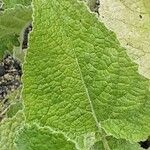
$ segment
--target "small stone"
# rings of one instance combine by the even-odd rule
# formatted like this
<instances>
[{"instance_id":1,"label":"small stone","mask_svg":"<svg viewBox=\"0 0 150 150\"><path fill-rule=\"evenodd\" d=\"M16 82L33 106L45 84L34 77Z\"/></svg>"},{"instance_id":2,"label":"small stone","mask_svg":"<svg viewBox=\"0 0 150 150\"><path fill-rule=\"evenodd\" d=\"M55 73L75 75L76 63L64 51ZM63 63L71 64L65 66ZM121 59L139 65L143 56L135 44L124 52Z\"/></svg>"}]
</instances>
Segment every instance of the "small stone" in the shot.
<instances>
[{"instance_id":1,"label":"small stone","mask_svg":"<svg viewBox=\"0 0 150 150\"><path fill-rule=\"evenodd\" d=\"M8 73L4 75L4 79L8 79L10 75Z\"/></svg>"},{"instance_id":2,"label":"small stone","mask_svg":"<svg viewBox=\"0 0 150 150\"><path fill-rule=\"evenodd\" d=\"M5 73L5 69L4 66L0 66L0 78L2 75L3 77Z\"/></svg>"}]
</instances>

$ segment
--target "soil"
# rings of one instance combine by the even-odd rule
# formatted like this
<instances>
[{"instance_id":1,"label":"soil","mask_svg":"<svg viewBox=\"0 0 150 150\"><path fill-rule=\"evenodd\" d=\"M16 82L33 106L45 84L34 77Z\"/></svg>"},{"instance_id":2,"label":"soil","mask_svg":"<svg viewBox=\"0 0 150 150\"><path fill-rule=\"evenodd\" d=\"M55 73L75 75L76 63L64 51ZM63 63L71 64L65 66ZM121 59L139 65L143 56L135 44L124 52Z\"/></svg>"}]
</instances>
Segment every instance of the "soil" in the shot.
<instances>
[{"instance_id":1,"label":"soil","mask_svg":"<svg viewBox=\"0 0 150 150\"><path fill-rule=\"evenodd\" d=\"M28 47L28 37L30 36L28 36L31 31L32 31L32 26L31 22L27 28L26 28L24 32L23 37L22 49L27 49Z\"/></svg>"},{"instance_id":2,"label":"soil","mask_svg":"<svg viewBox=\"0 0 150 150\"><path fill-rule=\"evenodd\" d=\"M147 149L150 147L150 139L149 137L146 141L142 141L138 143L140 144L142 148Z\"/></svg>"},{"instance_id":3,"label":"soil","mask_svg":"<svg viewBox=\"0 0 150 150\"><path fill-rule=\"evenodd\" d=\"M2 119L6 111L10 104L9 103L9 99L7 97L8 94L14 91L18 88L19 88L21 84L21 80L22 72L21 63L17 60L11 55L10 54L6 54L2 61L0 63L0 105L1 103L0 112L0 118Z\"/></svg>"},{"instance_id":4,"label":"soil","mask_svg":"<svg viewBox=\"0 0 150 150\"><path fill-rule=\"evenodd\" d=\"M3 59L1 63L0 64L0 100L3 100L6 96L9 91L13 91L19 87L21 83L21 78L22 72L20 62L12 57L10 54L7 54Z\"/></svg>"}]
</instances>

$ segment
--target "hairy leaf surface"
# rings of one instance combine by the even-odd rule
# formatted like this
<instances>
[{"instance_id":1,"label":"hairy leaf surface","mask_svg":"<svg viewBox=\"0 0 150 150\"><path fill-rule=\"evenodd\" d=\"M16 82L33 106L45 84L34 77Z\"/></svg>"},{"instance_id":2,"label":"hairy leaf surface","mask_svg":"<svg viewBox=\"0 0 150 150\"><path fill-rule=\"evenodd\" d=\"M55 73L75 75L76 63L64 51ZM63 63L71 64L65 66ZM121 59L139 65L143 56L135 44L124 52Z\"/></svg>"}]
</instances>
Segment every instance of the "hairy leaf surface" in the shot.
<instances>
[{"instance_id":1,"label":"hairy leaf surface","mask_svg":"<svg viewBox=\"0 0 150 150\"><path fill-rule=\"evenodd\" d=\"M35 126L37 125L32 125L31 127L27 126L24 127L19 133L17 140L16 139L17 150L76 150L75 145L75 144L69 141L63 135L59 133L54 133L48 129L46 128L42 128Z\"/></svg>"},{"instance_id":2,"label":"hairy leaf surface","mask_svg":"<svg viewBox=\"0 0 150 150\"><path fill-rule=\"evenodd\" d=\"M19 4L24 5L22 6L27 6L31 5L31 1L33 0L3 0L4 4L4 8L7 9L8 8L12 8Z\"/></svg>"},{"instance_id":3,"label":"hairy leaf surface","mask_svg":"<svg viewBox=\"0 0 150 150\"><path fill-rule=\"evenodd\" d=\"M23 127L24 121L23 122L24 118L22 111L19 112L15 115L17 116L11 117L13 118L3 120L0 125L0 150L16 150L16 147L14 143L16 136L16 134L21 127L22 125Z\"/></svg>"},{"instance_id":4,"label":"hairy leaf surface","mask_svg":"<svg viewBox=\"0 0 150 150\"><path fill-rule=\"evenodd\" d=\"M112 137L107 137L108 142L111 148L111 150L141 150L140 145L137 143L131 143L125 140L121 139L116 139ZM105 149L102 142L101 141L97 141L99 142L96 142L90 150L105 150Z\"/></svg>"},{"instance_id":5,"label":"hairy leaf surface","mask_svg":"<svg viewBox=\"0 0 150 150\"><path fill-rule=\"evenodd\" d=\"M125 49L121 47L114 33L110 31L96 18L94 14L89 13L83 3L80 3L75 0L64 0L52 1L33 0L34 8L34 30L31 34L29 51L27 55L26 62L24 66L24 75L23 79L24 85L23 96L25 107L25 114L28 123L35 122L42 126L49 126L55 130L63 132L72 137L76 137L93 132L101 132L101 128L104 128L107 134L111 134L117 137L124 138L135 141L145 138L148 136L150 129L150 123L149 111L150 103L149 99L150 95L149 88L149 81L139 74L137 65L133 63L126 53Z\"/></svg>"}]
</instances>

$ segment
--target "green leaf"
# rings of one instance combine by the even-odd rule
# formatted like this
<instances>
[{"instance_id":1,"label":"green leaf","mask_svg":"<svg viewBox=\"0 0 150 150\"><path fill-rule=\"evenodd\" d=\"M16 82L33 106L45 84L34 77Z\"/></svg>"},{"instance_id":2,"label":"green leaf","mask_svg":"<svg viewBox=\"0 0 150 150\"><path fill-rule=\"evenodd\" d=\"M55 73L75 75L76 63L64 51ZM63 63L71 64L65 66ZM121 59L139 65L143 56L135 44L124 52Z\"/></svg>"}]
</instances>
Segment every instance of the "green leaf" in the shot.
<instances>
[{"instance_id":1,"label":"green leaf","mask_svg":"<svg viewBox=\"0 0 150 150\"><path fill-rule=\"evenodd\" d=\"M13 50L13 54L14 58L17 58L22 64L24 62L26 51L26 49L22 49L22 45L19 47L15 47ZM23 37L22 40L23 42Z\"/></svg>"},{"instance_id":2,"label":"green leaf","mask_svg":"<svg viewBox=\"0 0 150 150\"><path fill-rule=\"evenodd\" d=\"M41 128L34 125L30 126L25 126L21 131L17 137L16 141L17 149L18 150L76 150L75 145L75 144L67 140L62 134L58 133L54 133L47 128Z\"/></svg>"},{"instance_id":3,"label":"green leaf","mask_svg":"<svg viewBox=\"0 0 150 150\"><path fill-rule=\"evenodd\" d=\"M7 114L7 116L6 114L7 118L11 118L16 115L16 113L20 110L22 110L23 106L21 98L21 92L22 88L21 87L15 90L16 91L11 92L7 95L6 99L8 99L8 102L10 106L8 107L6 112ZM2 111L4 108L3 107L6 105L4 104L3 103L4 106L2 107Z\"/></svg>"},{"instance_id":4,"label":"green leaf","mask_svg":"<svg viewBox=\"0 0 150 150\"><path fill-rule=\"evenodd\" d=\"M137 143L131 143L125 140L121 139L116 139L112 137L107 137L108 142L111 148L111 150L141 150L141 148L139 144ZM89 150L105 150L103 145L102 141L98 141L97 144L96 142L94 146L93 144L93 147Z\"/></svg>"},{"instance_id":5,"label":"green leaf","mask_svg":"<svg viewBox=\"0 0 150 150\"><path fill-rule=\"evenodd\" d=\"M36 123L42 126L48 126L57 131L62 132L70 138L75 139L93 133L98 132L101 137L103 127L107 134L110 134L118 138L124 138L133 141L138 141L147 137L150 131L150 100L149 81L138 73L138 66L131 61L124 48L122 48L114 33L110 31L96 18L94 14L89 12L82 2L80 3L75 0L50 0L33 0L34 10L33 16L34 20L33 24L34 28L33 32L30 35L30 45L24 67L24 73L23 80L24 84L23 95L26 119L27 123ZM107 142L105 138L102 137L105 148L107 147Z\"/></svg>"},{"instance_id":6,"label":"green leaf","mask_svg":"<svg viewBox=\"0 0 150 150\"><path fill-rule=\"evenodd\" d=\"M101 0L101 3L99 11L100 16L101 20L105 23L106 26L116 33L118 38L121 45L127 49L127 52L130 57L139 65L139 72L146 77L150 79L150 27L150 1L148 0Z\"/></svg>"},{"instance_id":7,"label":"green leaf","mask_svg":"<svg viewBox=\"0 0 150 150\"><path fill-rule=\"evenodd\" d=\"M14 117L19 110L22 110L23 106L22 105L22 101L19 102L19 101L11 105L8 111L7 112L7 117L10 118Z\"/></svg>"},{"instance_id":8,"label":"green leaf","mask_svg":"<svg viewBox=\"0 0 150 150\"><path fill-rule=\"evenodd\" d=\"M24 121L24 117L22 112L21 111L17 113L16 116L15 116L12 118L8 119L4 119L0 124L0 150L16 150L16 148L14 142L16 135L16 134L21 127L22 127L24 123L23 119Z\"/></svg>"},{"instance_id":9,"label":"green leaf","mask_svg":"<svg viewBox=\"0 0 150 150\"><path fill-rule=\"evenodd\" d=\"M18 40L19 36L16 34L14 33L10 35L9 34L4 36L0 36L0 58L1 60L3 56L6 51L8 51L12 53L13 46L19 46L20 44Z\"/></svg>"},{"instance_id":10,"label":"green leaf","mask_svg":"<svg viewBox=\"0 0 150 150\"><path fill-rule=\"evenodd\" d=\"M3 0L5 9L9 8L13 8L14 7L18 4L20 4L24 6L28 6L31 5L31 1L33 0Z\"/></svg>"},{"instance_id":11,"label":"green leaf","mask_svg":"<svg viewBox=\"0 0 150 150\"><path fill-rule=\"evenodd\" d=\"M0 59L1 59L5 51L9 51L12 52L13 48L13 46L19 46L20 44L19 39L21 32L28 23L31 22L32 18L31 19L32 11L31 7L16 6L16 7L12 9L8 9L3 12L0 12Z\"/></svg>"}]
</instances>

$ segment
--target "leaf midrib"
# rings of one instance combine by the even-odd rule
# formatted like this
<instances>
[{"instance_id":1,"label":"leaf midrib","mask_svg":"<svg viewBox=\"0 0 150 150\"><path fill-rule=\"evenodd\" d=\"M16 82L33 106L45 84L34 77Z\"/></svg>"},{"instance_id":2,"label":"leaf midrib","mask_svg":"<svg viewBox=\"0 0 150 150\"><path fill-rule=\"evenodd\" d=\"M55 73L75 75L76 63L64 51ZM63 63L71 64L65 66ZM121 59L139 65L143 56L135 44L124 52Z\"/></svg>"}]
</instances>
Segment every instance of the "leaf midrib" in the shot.
<instances>
[{"instance_id":1,"label":"leaf midrib","mask_svg":"<svg viewBox=\"0 0 150 150\"><path fill-rule=\"evenodd\" d=\"M90 97L88 89L85 83L83 75L81 70L77 56L74 49L73 50L73 54L74 52L75 59L78 69L81 79L83 85L85 90L85 92L87 96L87 98L89 102L92 113L94 119L98 130L102 137L102 142L105 150L110 150L110 148L107 141L105 137L105 133L104 135L102 128L101 129L101 125L96 116L96 114L93 106L92 101Z\"/></svg>"}]
</instances>

